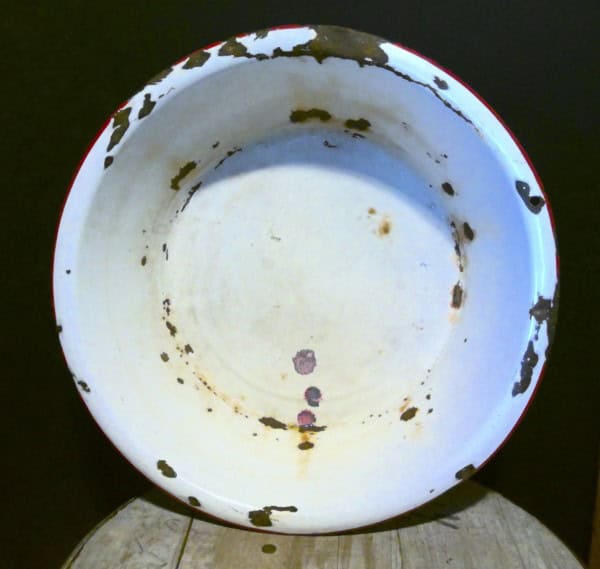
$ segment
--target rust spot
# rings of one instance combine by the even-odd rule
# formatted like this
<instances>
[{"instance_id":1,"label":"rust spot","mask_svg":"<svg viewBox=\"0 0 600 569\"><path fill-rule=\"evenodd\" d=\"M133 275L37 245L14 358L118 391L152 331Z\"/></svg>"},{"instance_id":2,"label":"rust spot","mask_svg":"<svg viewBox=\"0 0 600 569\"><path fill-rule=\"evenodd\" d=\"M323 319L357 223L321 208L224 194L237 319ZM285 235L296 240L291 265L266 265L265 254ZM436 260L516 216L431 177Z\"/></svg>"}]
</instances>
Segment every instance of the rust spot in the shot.
<instances>
[{"instance_id":1,"label":"rust spot","mask_svg":"<svg viewBox=\"0 0 600 569\"><path fill-rule=\"evenodd\" d=\"M418 412L418 408L414 407L410 407L403 412L399 418L403 421L408 421L414 418Z\"/></svg>"},{"instance_id":2,"label":"rust spot","mask_svg":"<svg viewBox=\"0 0 600 569\"><path fill-rule=\"evenodd\" d=\"M149 115L152 111L155 105L156 105L156 101L152 101L150 93L144 93L144 99L143 104L138 114L138 119L142 119Z\"/></svg>"},{"instance_id":3,"label":"rust spot","mask_svg":"<svg viewBox=\"0 0 600 569\"><path fill-rule=\"evenodd\" d=\"M165 298L162 302L163 308L168 316L169 314L170 316L171 310L170 308L171 302L169 298Z\"/></svg>"},{"instance_id":4,"label":"rust spot","mask_svg":"<svg viewBox=\"0 0 600 569\"><path fill-rule=\"evenodd\" d=\"M461 307L463 301L464 291L459 281L454 286L452 290L451 299L451 308L457 309Z\"/></svg>"},{"instance_id":5,"label":"rust spot","mask_svg":"<svg viewBox=\"0 0 600 569\"><path fill-rule=\"evenodd\" d=\"M259 419L259 422L266 426L274 429L278 429L287 430L287 426L286 424L271 417L263 417Z\"/></svg>"},{"instance_id":6,"label":"rust spot","mask_svg":"<svg viewBox=\"0 0 600 569\"><path fill-rule=\"evenodd\" d=\"M210 57L210 53L203 50L199 50L192 53L186 62L183 66L183 69L190 69L203 66Z\"/></svg>"},{"instance_id":7,"label":"rust spot","mask_svg":"<svg viewBox=\"0 0 600 569\"><path fill-rule=\"evenodd\" d=\"M164 460L159 460L157 463L157 469L160 470L163 475L164 476L170 478L175 478L177 475L174 469Z\"/></svg>"},{"instance_id":8,"label":"rust spot","mask_svg":"<svg viewBox=\"0 0 600 569\"><path fill-rule=\"evenodd\" d=\"M269 527L273 525L270 517L273 511L285 512L284 511L295 513L299 510L294 506L278 507L280 506L268 506L258 510L248 512L249 521L255 526L260 527Z\"/></svg>"},{"instance_id":9,"label":"rust spot","mask_svg":"<svg viewBox=\"0 0 600 569\"><path fill-rule=\"evenodd\" d=\"M198 507L198 508L201 507L201 504L197 498L193 496L189 496L188 498L188 502L191 506Z\"/></svg>"},{"instance_id":10,"label":"rust spot","mask_svg":"<svg viewBox=\"0 0 600 569\"><path fill-rule=\"evenodd\" d=\"M452 185L448 182L443 182L445 183L442 183L441 187L444 192L450 196L454 196L455 195L455 191Z\"/></svg>"},{"instance_id":11,"label":"rust spot","mask_svg":"<svg viewBox=\"0 0 600 569\"><path fill-rule=\"evenodd\" d=\"M320 432L327 430L327 426L309 425L303 425L298 427L298 431L301 433L305 433Z\"/></svg>"},{"instance_id":12,"label":"rust spot","mask_svg":"<svg viewBox=\"0 0 600 569\"><path fill-rule=\"evenodd\" d=\"M105 169L109 167L113 162L114 160L113 156L109 156L106 156L104 160L104 167Z\"/></svg>"},{"instance_id":13,"label":"rust spot","mask_svg":"<svg viewBox=\"0 0 600 569\"><path fill-rule=\"evenodd\" d=\"M220 141L216 141L212 144L212 148L214 149L218 147L220 145Z\"/></svg>"},{"instance_id":14,"label":"rust spot","mask_svg":"<svg viewBox=\"0 0 600 569\"><path fill-rule=\"evenodd\" d=\"M512 395L513 397L526 392L531 382L533 374L533 370L539 361L539 355L535 352L533 342L529 341L527 349L523 357L521 364L520 377L520 381L514 383L512 391Z\"/></svg>"},{"instance_id":15,"label":"rust spot","mask_svg":"<svg viewBox=\"0 0 600 569\"><path fill-rule=\"evenodd\" d=\"M179 184L188 174L196 168L197 164L195 161L189 161L180 168L178 173L171 179L170 186L172 190L178 191L180 188Z\"/></svg>"},{"instance_id":16,"label":"rust spot","mask_svg":"<svg viewBox=\"0 0 600 569\"><path fill-rule=\"evenodd\" d=\"M289 120L294 123L302 123L311 120L319 120L323 122L329 121L333 117L328 111L316 108L312 108L307 110L302 110L300 109L292 111L290 115Z\"/></svg>"},{"instance_id":17,"label":"rust spot","mask_svg":"<svg viewBox=\"0 0 600 569\"><path fill-rule=\"evenodd\" d=\"M473 464L469 464L458 471L456 472L455 477L456 479L461 480L465 480L475 474L476 470L477 470Z\"/></svg>"},{"instance_id":18,"label":"rust spot","mask_svg":"<svg viewBox=\"0 0 600 569\"><path fill-rule=\"evenodd\" d=\"M530 193L531 190L529 184L523 181L516 181L515 186L518 194L521 198L526 206L531 212L535 214L539 214L543 207L545 203L544 199L540 196L531 196Z\"/></svg>"},{"instance_id":19,"label":"rust spot","mask_svg":"<svg viewBox=\"0 0 600 569\"><path fill-rule=\"evenodd\" d=\"M368 130L372 124L368 120L363 118L357 119L349 119L344 122L345 126L349 129L355 130L362 131Z\"/></svg>"},{"instance_id":20,"label":"rust spot","mask_svg":"<svg viewBox=\"0 0 600 569\"><path fill-rule=\"evenodd\" d=\"M312 449L315 445L312 442L308 441L302 441L298 446L299 449L305 451L303 450L308 450Z\"/></svg>"},{"instance_id":21,"label":"rust spot","mask_svg":"<svg viewBox=\"0 0 600 569\"><path fill-rule=\"evenodd\" d=\"M187 344L184 346L184 350L186 354L190 354L195 352L194 351L190 344Z\"/></svg>"},{"instance_id":22,"label":"rust spot","mask_svg":"<svg viewBox=\"0 0 600 569\"><path fill-rule=\"evenodd\" d=\"M91 390L86 382L82 380L77 380L77 383L80 387L85 393L90 393L91 391Z\"/></svg>"},{"instance_id":23,"label":"rust spot","mask_svg":"<svg viewBox=\"0 0 600 569\"><path fill-rule=\"evenodd\" d=\"M180 384L184 384L184 380L180 377L177 377L177 382Z\"/></svg>"},{"instance_id":24,"label":"rust spot","mask_svg":"<svg viewBox=\"0 0 600 569\"><path fill-rule=\"evenodd\" d=\"M125 133L128 129L130 125L129 118L131 111L131 106L118 111L114 116L112 125L113 131L107 148L107 152L109 151L120 142Z\"/></svg>"},{"instance_id":25,"label":"rust spot","mask_svg":"<svg viewBox=\"0 0 600 569\"><path fill-rule=\"evenodd\" d=\"M466 239L470 241L473 241L475 237L475 232L467 222L464 222L462 228L463 226L463 234Z\"/></svg>"},{"instance_id":26,"label":"rust spot","mask_svg":"<svg viewBox=\"0 0 600 569\"><path fill-rule=\"evenodd\" d=\"M383 236L387 235L391 232L392 226L390 221L386 218L384 218L380 223L377 231L379 236Z\"/></svg>"},{"instance_id":27,"label":"rust spot","mask_svg":"<svg viewBox=\"0 0 600 569\"><path fill-rule=\"evenodd\" d=\"M169 361L169 357L167 353L166 352L162 352L160 355L161 360L164 362L165 362Z\"/></svg>"},{"instance_id":28,"label":"rust spot","mask_svg":"<svg viewBox=\"0 0 600 569\"><path fill-rule=\"evenodd\" d=\"M177 327L168 321L165 322L167 329L168 329L171 336L173 337L176 335L177 331Z\"/></svg>"},{"instance_id":29,"label":"rust spot","mask_svg":"<svg viewBox=\"0 0 600 569\"><path fill-rule=\"evenodd\" d=\"M147 257L145 256L144 255L141 259L140 264L141 262L141 266L145 266L147 262Z\"/></svg>"},{"instance_id":30,"label":"rust spot","mask_svg":"<svg viewBox=\"0 0 600 569\"><path fill-rule=\"evenodd\" d=\"M377 210L375 208L371 207L368 210L368 214L371 215L373 215L377 213Z\"/></svg>"},{"instance_id":31,"label":"rust spot","mask_svg":"<svg viewBox=\"0 0 600 569\"><path fill-rule=\"evenodd\" d=\"M442 90L446 90L448 89L448 85L446 81L442 79L437 76L434 77L434 82L437 87Z\"/></svg>"},{"instance_id":32,"label":"rust spot","mask_svg":"<svg viewBox=\"0 0 600 569\"><path fill-rule=\"evenodd\" d=\"M277 547L275 545L271 544L264 544L261 549L263 553L268 554L273 554L277 551Z\"/></svg>"}]
</instances>

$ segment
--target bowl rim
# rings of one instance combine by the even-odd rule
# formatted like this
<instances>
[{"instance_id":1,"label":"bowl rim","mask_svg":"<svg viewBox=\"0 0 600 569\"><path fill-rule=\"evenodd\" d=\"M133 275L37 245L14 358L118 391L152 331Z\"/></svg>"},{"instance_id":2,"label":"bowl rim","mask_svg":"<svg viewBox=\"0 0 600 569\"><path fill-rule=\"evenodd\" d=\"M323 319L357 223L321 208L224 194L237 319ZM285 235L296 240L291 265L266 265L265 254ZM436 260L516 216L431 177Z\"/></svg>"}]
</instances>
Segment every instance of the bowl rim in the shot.
<instances>
[{"instance_id":1,"label":"bowl rim","mask_svg":"<svg viewBox=\"0 0 600 569\"><path fill-rule=\"evenodd\" d=\"M260 32L269 33L274 31L299 30L319 28L335 28L372 37L414 56L432 68L441 72L454 80L481 104L493 117L515 145L536 182L543 199L552 232L552 239L546 242L546 246L553 248L555 261L556 289L553 304L553 316L555 323L559 310L560 270L560 258L556 222L550 201L540 176L523 146L507 124L489 103L467 83L456 74L433 59L399 42L387 40L369 32L364 32L343 26L317 26L309 24L283 24L235 35L225 40L213 42L191 52L175 61L171 66L171 69L187 60L197 52L210 50L233 40L248 38ZM297 533L293 531L278 531L276 525L268 530L239 524L201 509L202 515L222 524L236 528L264 533L295 535L333 535L360 530L379 525L400 517L408 515L436 499L440 494L448 491L455 485L479 472L502 450L522 422L540 388L547 369L547 364L555 341L555 337L549 337L545 354L540 354L541 366L538 371L533 371L532 386L526 395L527 399L524 407L512 427L500 442L482 462L468 471L464 477L459 478L457 472L457 482L423 501L417 506L401 513L372 523L352 526L347 529L336 531ZM59 335L62 329L57 319L56 299L57 295L57 256L61 226L67 206L77 182L79 176L92 151L119 111L125 108L137 95L141 95L152 79L150 79L131 96L121 103L106 119L91 139L74 170L60 208L55 227L53 250L51 260L51 302ZM104 429L94 414L81 390L77 389L78 395L97 428L122 458L147 480L175 500L194 510L192 506L162 485L153 480L121 450ZM61 352L68 370L70 369L65 349L61 343ZM132 125L132 132L136 128Z\"/></svg>"}]
</instances>

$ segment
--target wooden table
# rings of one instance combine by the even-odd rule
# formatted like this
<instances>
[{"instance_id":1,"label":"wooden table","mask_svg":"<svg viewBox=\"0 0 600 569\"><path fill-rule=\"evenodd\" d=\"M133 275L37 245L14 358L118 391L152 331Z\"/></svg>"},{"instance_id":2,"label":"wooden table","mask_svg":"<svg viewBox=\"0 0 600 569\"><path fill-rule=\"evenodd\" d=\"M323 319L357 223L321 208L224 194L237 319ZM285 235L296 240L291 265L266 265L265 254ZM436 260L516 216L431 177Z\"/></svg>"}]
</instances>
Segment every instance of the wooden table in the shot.
<instances>
[{"instance_id":1,"label":"wooden table","mask_svg":"<svg viewBox=\"0 0 600 569\"><path fill-rule=\"evenodd\" d=\"M216 523L194 513L155 490L128 502L92 530L75 549L62 569L204 569L219 568L236 569L269 568L326 569L437 569L483 569L488 568L513 569L581 569L581 565L572 554L552 533L533 517L498 494L472 482L465 482L412 514L386 522L365 531L333 536L297 536L277 535L241 530Z\"/></svg>"}]
</instances>

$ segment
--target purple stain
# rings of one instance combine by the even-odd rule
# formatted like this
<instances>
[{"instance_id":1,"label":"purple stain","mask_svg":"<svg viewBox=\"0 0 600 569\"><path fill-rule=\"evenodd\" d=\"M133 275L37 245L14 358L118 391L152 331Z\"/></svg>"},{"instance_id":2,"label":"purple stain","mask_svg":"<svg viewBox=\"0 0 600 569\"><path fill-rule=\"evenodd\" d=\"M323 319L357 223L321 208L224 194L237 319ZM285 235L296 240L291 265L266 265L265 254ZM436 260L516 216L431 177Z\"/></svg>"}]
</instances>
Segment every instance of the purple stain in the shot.
<instances>
[{"instance_id":1,"label":"purple stain","mask_svg":"<svg viewBox=\"0 0 600 569\"><path fill-rule=\"evenodd\" d=\"M322 399L322 395L320 389L316 387L312 386L307 388L304 394L306 400L309 406L314 407L318 407Z\"/></svg>"},{"instance_id":2,"label":"purple stain","mask_svg":"<svg viewBox=\"0 0 600 569\"><path fill-rule=\"evenodd\" d=\"M297 419L299 426L303 427L313 425L316 421L316 416L309 410L303 410L298 414Z\"/></svg>"},{"instance_id":3,"label":"purple stain","mask_svg":"<svg viewBox=\"0 0 600 569\"><path fill-rule=\"evenodd\" d=\"M306 375L313 372L317 362L316 361L314 350L304 349L299 351L298 351L294 358L292 359L294 366L296 372L302 375Z\"/></svg>"}]
</instances>

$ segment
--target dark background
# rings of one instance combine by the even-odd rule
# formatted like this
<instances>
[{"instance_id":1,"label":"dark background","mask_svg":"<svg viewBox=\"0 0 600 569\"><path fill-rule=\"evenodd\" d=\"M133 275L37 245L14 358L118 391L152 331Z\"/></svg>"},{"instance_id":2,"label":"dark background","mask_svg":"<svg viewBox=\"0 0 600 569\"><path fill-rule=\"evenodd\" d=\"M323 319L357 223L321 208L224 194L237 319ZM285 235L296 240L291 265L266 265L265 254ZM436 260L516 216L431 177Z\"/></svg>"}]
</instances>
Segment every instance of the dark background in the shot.
<instances>
[{"instance_id":1,"label":"dark background","mask_svg":"<svg viewBox=\"0 0 600 569\"><path fill-rule=\"evenodd\" d=\"M284 23L330 23L361 29L407 45L443 64L477 90L505 120L527 150L544 183L555 213L561 257L561 305L556 341L544 381L527 416L506 447L475 477L538 517L585 561L589 547L598 447L598 282L599 273L598 199L598 47L599 11L597 2L502 2L372 1L357 3L330 1L293 3L216 0L130 3L114 0L96 2L66 1L5 4L0 15L2 92L0 153L4 188L1 213L3 268L2 385L2 537L0 565L5 568L57 568L82 536L123 501L146 490L149 485L111 446L96 427L80 401L59 349L51 306L51 262L55 229L67 187L85 149L107 117L156 73L193 50L238 33Z\"/></svg>"}]
</instances>

